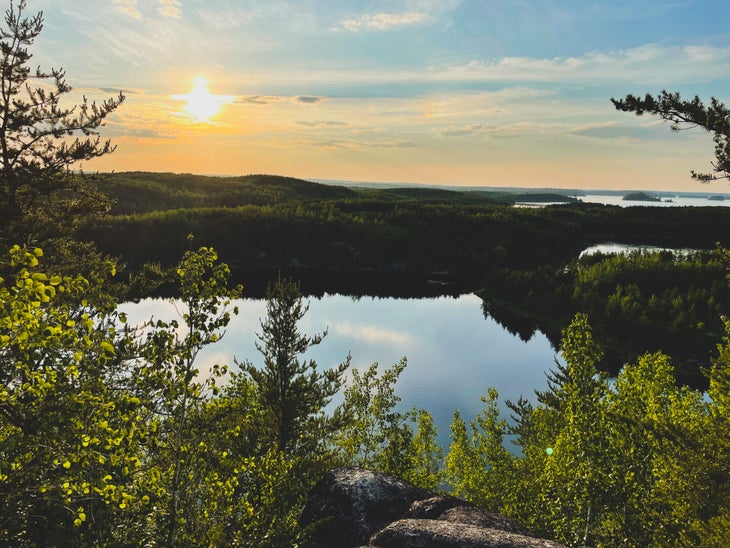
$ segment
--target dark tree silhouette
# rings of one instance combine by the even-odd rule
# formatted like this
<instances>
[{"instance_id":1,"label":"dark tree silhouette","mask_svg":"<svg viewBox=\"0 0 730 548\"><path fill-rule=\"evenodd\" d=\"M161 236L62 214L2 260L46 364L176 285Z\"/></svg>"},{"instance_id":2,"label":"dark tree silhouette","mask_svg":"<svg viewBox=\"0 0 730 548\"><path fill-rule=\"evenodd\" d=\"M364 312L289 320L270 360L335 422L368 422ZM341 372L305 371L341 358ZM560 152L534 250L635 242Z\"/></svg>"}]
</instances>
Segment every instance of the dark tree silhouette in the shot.
<instances>
[{"instance_id":1,"label":"dark tree silhouette","mask_svg":"<svg viewBox=\"0 0 730 548\"><path fill-rule=\"evenodd\" d=\"M25 243L36 242L59 234L59 229L68 228L72 220L83 214L101 212L108 208L108 200L94 188L93 179L79 172L79 163L111 152L115 149L108 140L102 140L96 131L103 123L105 118L124 101L123 93L98 104L84 97L80 104L66 107L62 100L73 90L66 80L65 70L53 68L48 73L38 68L33 72L29 65L32 55L28 50L43 29L43 12L26 17L26 0L12 1L5 13L4 25L0 30L0 232L5 243Z\"/></svg>"},{"instance_id":2,"label":"dark tree silhouette","mask_svg":"<svg viewBox=\"0 0 730 548\"><path fill-rule=\"evenodd\" d=\"M655 97L648 93L643 99L630 94L623 99L610 99L618 111L633 112L638 116L648 113L659 117L664 120L671 122L671 130L678 131L699 127L703 128L712 134L715 145L715 160L712 164L713 173L705 173L691 172L693 178L703 182L709 182L717 179L730 178L730 111L723 103L712 97L709 105L705 105L698 96L688 100L682 98L679 92L671 93L663 90Z\"/></svg>"}]
</instances>

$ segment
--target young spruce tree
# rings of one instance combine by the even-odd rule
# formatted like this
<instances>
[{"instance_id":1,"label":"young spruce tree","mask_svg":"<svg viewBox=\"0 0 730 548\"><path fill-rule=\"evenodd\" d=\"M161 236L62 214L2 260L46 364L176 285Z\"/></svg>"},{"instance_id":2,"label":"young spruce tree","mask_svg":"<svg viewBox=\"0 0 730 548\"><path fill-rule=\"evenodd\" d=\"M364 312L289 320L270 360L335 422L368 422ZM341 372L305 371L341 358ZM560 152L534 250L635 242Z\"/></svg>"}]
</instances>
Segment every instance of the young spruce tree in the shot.
<instances>
[{"instance_id":1,"label":"young spruce tree","mask_svg":"<svg viewBox=\"0 0 730 548\"><path fill-rule=\"evenodd\" d=\"M312 336L303 335L297 326L308 310L308 305L304 304L299 285L291 280L279 279L267 289L267 317L260 322L261 329L256 346L264 358L263 367L259 368L247 361L239 364L242 370L255 383L262 412L266 415L266 429L272 445L286 455L315 453L338 427L337 416L326 416L325 408L342 386L344 374L350 363L349 357L337 367L327 370L319 370L315 360L301 360L300 356L311 347L320 343L327 334L326 329L323 333Z\"/></svg>"}]
</instances>

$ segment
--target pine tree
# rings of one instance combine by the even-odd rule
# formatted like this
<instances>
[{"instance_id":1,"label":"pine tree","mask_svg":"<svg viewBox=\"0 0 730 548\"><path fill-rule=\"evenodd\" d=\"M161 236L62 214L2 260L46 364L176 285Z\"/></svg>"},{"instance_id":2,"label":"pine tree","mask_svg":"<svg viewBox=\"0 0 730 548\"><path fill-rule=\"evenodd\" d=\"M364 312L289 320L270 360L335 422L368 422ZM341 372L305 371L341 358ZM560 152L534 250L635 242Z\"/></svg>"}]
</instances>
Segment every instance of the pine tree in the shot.
<instances>
[{"instance_id":1,"label":"pine tree","mask_svg":"<svg viewBox=\"0 0 730 548\"><path fill-rule=\"evenodd\" d=\"M25 0L11 1L4 18L5 25L0 30L0 246L5 247L15 243L36 243L59 235L59 229L69 229L73 219L82 214L104 212L108 207L108 200L95 189L91 178L78 172L79 163L110 153L115 149L108 140L102 140L97 131L104 121L124 100L123 94L98 104L85 98L76 106L66 106L72 87L67 83L65 71L59 68L46 72L38 68L33 72L30 67L32 56L29 49L43 29L43 12L27 17Z\"/></svg>"},{"instance_id":2,"label":"pine tree","mask_svg":"<svg viewBox=\"0 0 730 548\"><path fill-rule=\"evenodd\" d=\"M702 182L709 182L717 179L730 178L730 111L723 103L712 97L709 105L705 105L697 95L689 100L683 99L679 93L671 93L663 90L655 97L647 93L644 98L628 95L622 100L612 99L611 100L617 110L634 113L638 116L648 113L670 122L673 132L696 127L701 127L712 134L715 145L715 160L712 164L713 173L703 173L691 172L692 177Z\"/></svg>"},{"instance_id":3,"label":"pine tree","mask_svg":"<svg viewBox=\"0 0 730 548\"><path fill-rule=\"evenodd\" d=\"M337 367L321 371L314 360L303 361L299 358L311 347L320 343L326 335L327 331L310 337L299 332L298 324L308 310L308 305L304 304L299 284L292 281L279 279L267 289L267 317L260 322L261 330L256 345L264 360L263 367L259 368L247 361L239 364L243 372L250 377L256 386L262 412L267 415L269 434L273 445L284 454L303 454L319 448L337 427L337 417L328 417L325 413L325 408L342 386L343 376L349 365L349 357Z\"/></svg>"}]
</instances>

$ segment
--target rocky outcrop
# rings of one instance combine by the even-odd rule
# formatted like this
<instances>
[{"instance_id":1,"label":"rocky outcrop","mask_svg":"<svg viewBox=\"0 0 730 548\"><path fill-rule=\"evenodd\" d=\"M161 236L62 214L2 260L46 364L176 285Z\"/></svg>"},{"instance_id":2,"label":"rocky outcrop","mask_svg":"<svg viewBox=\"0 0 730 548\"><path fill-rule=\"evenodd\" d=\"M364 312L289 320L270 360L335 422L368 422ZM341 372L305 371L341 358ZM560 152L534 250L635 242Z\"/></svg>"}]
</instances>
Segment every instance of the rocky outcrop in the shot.
<instances>
[{"instance_id":1,"label":"rocky outcrop","mask_svg":"<svg viewBox=\"0 0 730 548\"><path fill-rule=\"evenodd\" d=\"M556 548L565 546L554 542L491 528L442 520L426 520L404 519L392 523L371 537L368 547L375 548L506 548Z\"/></svg>"},{"instance_id":2,"label":"rocky outcrop","mask_svg":"<svg viewBox=\"0 0 730 548\"><path fill-rule=\"evenodd\" d=\"M312 490L300 519L300 525L310 531L315 545L321 548L437 548L538 547L551 548L564 546L548 540L534 538L524 526L494 512L482 509L455 497L437 495L381 473L353 468L343 468L328 472Z\"/></svg>"}]
</instances>

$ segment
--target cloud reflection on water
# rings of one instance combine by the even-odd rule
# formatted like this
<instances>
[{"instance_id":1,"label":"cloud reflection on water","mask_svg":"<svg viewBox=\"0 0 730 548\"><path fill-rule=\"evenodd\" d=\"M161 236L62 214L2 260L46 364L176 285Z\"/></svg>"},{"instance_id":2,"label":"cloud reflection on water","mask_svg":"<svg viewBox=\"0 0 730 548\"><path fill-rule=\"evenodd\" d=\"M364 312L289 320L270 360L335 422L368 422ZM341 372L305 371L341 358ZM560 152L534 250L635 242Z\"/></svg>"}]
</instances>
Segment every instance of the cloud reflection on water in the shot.
<instances>
[{"instance_id":1,"label":"cloud reflection on water","mask_svg":"<svg viewBox=\"0 0 730 548\"><path fill-rule=\"evenodd\" d=\"M440 430L440 443L448 445L449 426L456 408L467 421L481 410L480 396L485 395L488 387L493 386L499 391L503 411L505 398L515 400L522 395L534 401L534 390L546 388L545 372L554 366L554 351L545 336L538 332L527 344L508 332L493 320L482 315L480 299L474 295L420 299L375 298L365 297L356 299L339 295L326 295L320 299L308 299L310 307L300 326L301 331L310 335L329 329L329 333L322 343L310 349L304 357L316 360L321 367L331 367L343 361L350 352L353 366L361 371L375 361L386 368L406 356L409 364L396 385L404 410L416 406L431 411ZM200 355L199 367L202 371L223 360L233 367L233 358L258 364L262 361L255 345L255 333L259 331L259 319L266 314L264 300L243 300L237 302L240 312L232 321L223 339ZM176 314L171 302L163 300L145 300L140 303L123 305L133 325L152 316L171 320Z\"/></svg>"}]
</instances>

